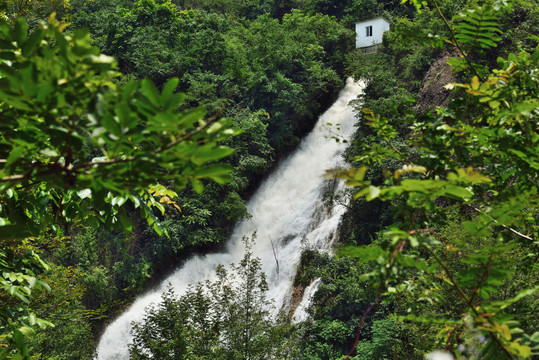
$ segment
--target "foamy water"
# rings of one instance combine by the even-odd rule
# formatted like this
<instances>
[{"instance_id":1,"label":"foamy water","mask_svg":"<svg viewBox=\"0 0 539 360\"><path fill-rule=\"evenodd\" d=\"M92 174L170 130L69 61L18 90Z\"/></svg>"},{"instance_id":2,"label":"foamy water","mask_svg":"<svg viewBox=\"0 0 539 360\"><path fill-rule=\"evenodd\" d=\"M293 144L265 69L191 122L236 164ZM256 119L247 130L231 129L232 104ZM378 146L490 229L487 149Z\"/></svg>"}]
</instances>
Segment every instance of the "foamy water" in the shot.
<instances>
[{"instance_id":1,"label":"foamy water","mask_svg":"<svg viewBox=\"0 0 539 360\"><path fill-rule=\"evenodd\" d=\"M98 349L98 360L129 359L128 344L133 340L130 331L132 321L142 321L145 308L152 303L158 303L170 283L177 295L182 295L190 285L213 278L216 266L239 262L243 256L244 248L241 240L243 236L251 236L256 230L257 240L252 250L255 257L260 257L262 264L262 271L266 273L269 289L267 296L274 301L276 312L290 305L293 280L302 250L306 247L328 252L335 240L340 219L345 210L345 206L337 205L328 210L322 200L329 183L323 177L325 170L343 165L342 153L346 147L346 143L334 141L333 136L343 139L351 138L356 120L354 110L347 104L361 93L363 85L348 79L336 102L321 116L312 132L302 140L297 150L287 159L265 180L247 204L247 208L252 217L239 222L228 241L225 252L192 257L168 277L155 289L138 297L128 309L107 327L99 342ZM307 315L305 311L318 284L312 284L306 290L295 314L296 321L304 320Z\"/></svg>"}]
</instances>

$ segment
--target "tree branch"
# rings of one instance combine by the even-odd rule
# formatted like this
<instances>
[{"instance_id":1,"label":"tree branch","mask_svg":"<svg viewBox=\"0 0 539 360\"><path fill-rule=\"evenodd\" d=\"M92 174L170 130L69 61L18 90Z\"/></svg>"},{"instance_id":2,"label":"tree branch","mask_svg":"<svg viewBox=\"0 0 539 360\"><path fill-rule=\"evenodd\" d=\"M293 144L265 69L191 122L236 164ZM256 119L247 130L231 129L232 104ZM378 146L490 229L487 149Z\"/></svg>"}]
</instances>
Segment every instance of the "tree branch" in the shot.
<instances>
[{"instance_id":1,"label":"tree branch","mask_svg":"<svg viewBox=\"0 0 539 360\"><path fill-rule=\"evenodd\" d=\"M386 272L380 294L377 298L374 303L371 304L367 310L363 313L358 329L353 346L344 360L348 360L351 355L353 354L356 349L359 342L360 337L363 326L367 316L379 303L385 291L386 287L386 282L389 277L392 264L398 252L402 252L402 251L406 243L405 239L397 245L390 258L389 265L386 270Z\"/></svg>"},{"instance_id":2,"label":"tree branch","mask_svg":"<svg viewBox=\"0 0 539 360\"><path fill-rule=\"evenodd\" d=\"M0 178L0 182L6 182L21 181L29 178L29 176L27 175L11 175L13 176L3 177L5 178Z\"/></svg>"},{"instance_id":3,"label":"tree branch","mask_svg":"<svg viewBox=\"0 0 539 360\"><path fill-rule=\"evenodd\" d=\"M435 7L438 13L448 30L450 34L453 44L462 57L465 59L468 65L479 79L480 81L484 81L483 77L479 73L469 58L468 54L462 49L456 38L452 27L447 20L443 14L436 1L437 0L431 0Z\"/></svg>"},{"instance_id":4,"label":"tree branch","mask_svg":"<svg viewBox=\"0 0 539 360\"><path fill-rule=\"evenodd\" d=\"M443 237L435 232L429 229L416 229L418 230L413 230L408 232L409 235L413 235L417 233L425 233L431 235L435 237L445 244L446 246L450 247L460 256L464 258L466 258L466 256L452 245Z\"/></svg>"},{"instance_id":5,"label":"tree branch","mask_svg":"<svg viewBox=\"0 0 539 360\"><path fill-rule=\"evenodd\" d=\"M158 149L153 153L157 155L173 147L206 129L220 118L225 108L226 108L233 93L234 89L232 89L228 95L225 102L219 111L213 116L210 119L206 124L189 132L172 142ZM87 162L72 166L62 166L63 170L71 174L81 169L88 169L94 167L113 165L115 164L131 162L137 160L137 158L133 156L121 159L113 159L101 161ZM11 182L18 182L30 179L31 178L30 174L19 174L0 178L0 183ZM49 170L32 176L35 177L51 174L53 172ZM0 159L0 164L4 164L7 163L7 159Z\"/></svg>"},{"instance_id":6,"label":"tree branch","mask_svg":"<svg viewBox=\"0 0 539 360\"><path fill-rule=\"evenodd\" d=\"M514 234L528 240L533 241L534 241L534 239L526 235L521 233L514 229L508 226L501 224L495 219L490 216L491 215L486 214L479 209L473 206L471 208L477 212L479 212L486 216L495 223L507 230L508 230Z\"/></svg>"},{"instance_id":7,"label":"tree branch","mask_svg":"<svg viewBox=\"0 0 539 360\"><path fill-rule=\"evenodd\" d=\"M462 289L458 284L447 267L444 262L443 263L434 252L430 251L431 255L435 258L436 262L440 265L448 277L455 290L457 291L457 295L463 300L475 315L478 316L485 315L484 310L479 306L476 307L473 303L473 298L468 298ZM505 353L510 359L515 359L512 353L509 352L495 333L491 332L490 334L498 345ZM487 322L495 329L495 325L490 317L491 316L484 316Z\"/></svg>"}]
</instances>

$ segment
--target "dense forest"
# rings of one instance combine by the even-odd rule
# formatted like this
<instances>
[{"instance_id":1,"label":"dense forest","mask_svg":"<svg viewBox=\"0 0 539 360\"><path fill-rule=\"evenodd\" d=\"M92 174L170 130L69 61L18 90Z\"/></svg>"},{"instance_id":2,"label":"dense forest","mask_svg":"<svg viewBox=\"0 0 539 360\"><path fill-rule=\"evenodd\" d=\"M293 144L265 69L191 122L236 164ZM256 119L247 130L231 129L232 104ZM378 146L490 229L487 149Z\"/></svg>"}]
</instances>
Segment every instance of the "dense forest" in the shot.
<instances>
[{"instance_id":1,"label":"dense forest","mask_svg":"<svg viewBox=\"0 0 539 360\"><path fill-rule=\"evenodd\" d=\"M436 351L460 359L529 359L539 356L539 196L539 3L535 1L488 0L381 0L2 0L0 10L0 359L93 359L102 330L138 296L191 255L221 250L238 220L249 217L245 204L259 184L313 127L317 118L336 98L347 77L365 81L364 93L352 103L357 114L356 132L345 153L349 169L328 169L327 178L345 180L345 192L327 194L327 204L345 202L347 210L339 225L339 239L333 255L308 248L302 253L294 284L299 290L320 279L305 321L292 324L289 313L271 317L268 288L260 262L251 251L256 236L245 240L245 256L239 264L215 269L215 280L193 285L184 295L168 290L159 303L147 309L145 320L134 325L131 359L422 359ZM376 52L367 54L355 47L355 22L382 16L392 24Z\"/></svg>"}]
</instances>

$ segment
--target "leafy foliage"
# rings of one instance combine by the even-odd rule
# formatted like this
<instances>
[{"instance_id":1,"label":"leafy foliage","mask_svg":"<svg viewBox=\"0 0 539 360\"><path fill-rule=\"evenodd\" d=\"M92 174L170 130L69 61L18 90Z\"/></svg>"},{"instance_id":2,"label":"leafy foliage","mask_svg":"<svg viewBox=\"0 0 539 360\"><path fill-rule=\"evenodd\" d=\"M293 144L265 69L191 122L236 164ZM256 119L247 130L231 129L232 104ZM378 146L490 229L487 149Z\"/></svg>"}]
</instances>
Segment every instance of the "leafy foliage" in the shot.
<instances>
[{"instance_id":1,"label":"leafy foliage","mask_svg":"<svg viewBox=\"0 0 539 360\"><path fill-rule=\"evenodd\" d=\"M175 110L181 105L185 95L175 92L179 80L169 80L160 92L147 80L116 86L113 82L115 64L112 58L102 55L91 45L88 31L81 30L67 36L63 32L64 26L51 17L48 24L43 24L28 35L28 24L19 17L12 26L4 21L0 24L0 91L2 98L0 109L2 116L0 143L0 227L2 270L0 277L4 294L2 310L3 353L7 356L13 350L23 357L29 356L23 340L36 324L44 328L51 323L36 318L25 304L34 286L45 286L35 276L48 268L33 251L27 238L59 236L67 226L83 219L94 227L101 223L129 232L133 225L123 205L129 201L158 233L162 231L152 207L164 213L166 203L178 207L172 199L177 194L160 185L151 186L157 180L171 182L178 190L190 183L200 192L202 179L211 179L220 183L228 181L232 167L214 162L232 154L233 150L216 144L237 132L228 129L228 121L216 119L203 120L204 111L197 109L179 113Z\"/></svg>"},{"instance_id":2,"label":"leafy foliage","mask_svg":"<svg viewBox=\"0 0 539 360\"><path fill-rule=\"evenodd\" d=\"M262 14L281 10L275 3L206 2L74 0L69 2L9 1L3 15L1 48L2 131L0 149L0 217L2 252L6 258L7 290L30 298L30 305L19 306L22 301L14 295L5 304L21 310L4 330L5 334L24 325L27 313L50 317L34 299L47 268L41 258L56 270L60 264L78 269L73 282L81 291L72 302L74 325L53 317L56 328L38 333L27 349L17 334L18 344L6 337L6 351L29 357L29 351L45 356L92 357L85 347L78 353L65 342L55 351L48 349L55 333L72 332L72 341L87 342L88 320L93 323L120 306L119 299L125 300L140 291L148 277L173 265L189 249L223 241L236 220L247 215L242 199L274 162L274 147L292 145L342 83L333 67L340 71L345 50L351 42L351 33L328 16L306 16L299 12L287 18L285 26ZM52 17L47 25L39 23L53 11L73 24L67 28ZM245 131L240 137L230 138L238 132L227 129L231 123L220 115L234 116L234 125ZM78 317L78 305L96 312L87 319ZM277 101L268 103L256 89L267 89ZM263 30L267 23L275 29L275 39L267 39ZM98 45L104 53L116 56L119 65L91 45ZM36 253L36 263L21 265L19 259L33 259ZM48 277L54 297L61 297ZM93 41L86 30L78 29L85 25L91 28ZM18 251L21 241L27 241L25 251ZM229 165L215 163L227 156ZM219 144L227 144L237 150L235 157L232 150ZM251 44L262 44L255 53ZM187 97L175 91L189 90ZM130 81L147 77L157 85L147 80ZM195 191L184 189L190 183Z\"/></svg>"},{"instance_id":3,"label":"leafy foliage","mask_svg":"<svg viewBox=\"0 0 539 360\"><path fill-rule=\"evenodd\" d=\"M165 358L184 359L251 359L288 358L291 354L290 339L285 340L282 336L286 331L286 325L274 322L270 316L270 303L265 296L268 289L265 276L261 271L260 259L253 258L251 250L253 239L245 239L246 249L244 257L238 265L232 265L230 271L218 265L215 280L197 284L179 298L170 290L163 294L161 303L148 309L144 321L135 325L133 329L134 341L130 347L131 359Z\"/></svg>"},{"instance_id":4,"label":"leafy foliage","mask_svg":"<svg viewBox=\"0 0 539 360\"><path fill-rule=\"evenodd\" d=\"M537 68L536 35L538 20L537 4L516 2L410 1L412 6L395 1L348 0L262 1L211 0L139 1L11 1L1 8L0 75L1 108L0 163L0 303L1 357L93 358L89 324L118 306L118 299L136 294L150 275L166 268L190 248L223 241L235 220L247 215L243 199L285 147L293 145L340 86L344 59L353 35L341 24L382 15L392 20L397 30L385 35L383 51L373 56L348 55L347 70L370 80L358 106L366 107L356 140L363 145L348 151L358 169L332 173L345 178L359 197L346 217L341 236L352 244L374 244L340 250L350 258L315 257L304 276L322 278L302 344L280 325L265 333L248 350L241 343L245 323L235 315L242 313L229 295L242 292L229 282L226 291L214 283L194 287L187 298L166 294L163 303L149 311L147 324L140 324L140 339L165 333L158 344L138 343L165 358L172 352L195 359L195 352L209 358L250 356L263 358L265 344L290 342L270 356L292 359L298 355L290 349L303 347L303 358L340 358L352 348L354 329L369 312L375 318L358 333L356 358L390 357L421 358L432 349L445 348L464 358L526 357L537 352L536 288L537 278ZM444 44L454 49L451 65L460 78L450 85L454 102L433 114L411 115L422 77ZM73 24L65 35L62 24L38 25L52 11ZM226 309L227 321L213 322L208 308ZM118 59L119 74L112 59L100 54L90 43ZM245 132L235 137L226 128L232 124ZM219 325L203 333L198 330L209 323ZM204 193L183 189L188 182ZM217 305L214 293L228 299ZM234 167L214 163L222 158ZM221 114L234 119L216 121ZM89 26L92 38L81 29ZM155 83L134 80L148 77ZM188 314L185 305L198 309ZM222 337L230 340L214 346ZM175 92L188 90L186 97Z\"/></svg>"},{"instance_id":5,"label":"leafy foliage","mask_svg":"<svg viewBox=\"0 0 539 360\"><path fill-rule=\"evenodd\" d=\"M494 15L493 11L487 7L475 7L474 9L470 9L461 15L462 20L455 24L455 38L460 44L464 44L472 49L477 48L482 48L487 49L497 46L497 42L501 40L500 33L501 35L500 25L498 22L498 17Z\"/></svg>"},{"instance_id":6,"label":"leafy foliage","mask_svg":"<svg viewBox=\"0 0 539 360\"><path fill-rule=\"evenodd\" d=\"M189 94L188 106L203 104L211 114L217 112L227 103L224 113L232 115L246 109L252 112L264 111L269 114L267 136L272 147L282 148L296 144L298 135L310 128L321 108L328 105L330 97L341 87L342 82L336 71L341 71L344 54L352 44L353 33L329 17L316 14L308 16L299 11L284 15L281 22L265 13L243 22L233 15L235 9L248 4L231 1L215 2L182 3L179 10L170 2L138 1L132 4L113 8L109 5L97 9L90 6L75 6L72 21L75 27L89 26L96 43L104 53L117 57L122 71L137 78L148 77L161 86L172 76L180 76L180 88ZM221 4L227 11L227 16L221 14ZM213 9L220 9L212 13L206 12Z\"/></svg>"},{"instance_id":7,"label":"leafy foliage","mask_svg":"<svg viewBox=\"0 0 539 360\"><path fill-rule=\"evenodd\" d=\"M498 58L500 68L491 70L472 61L474 57L495 46L500 33L496 10L488 7L460 13L454 28L449 25L443 14L439 14L448 26L449 36L445 39L455 47L462 59L451 62L475 74L467 84L450 84L448 88L464 88L466 93L457 93L451 105L437 112L414 117L411 134L404 138L408 146L398 147L399 131L394 122L364 109L366 124L383 145L374 143L360 149L356 162L367 165L379 163L386 164L389 158L401 163L397 169L385 172L384 184L374 184L367 176L367 166L332 173L358 189L355 196L391 202L398 222L381 233L373 245L357 248L343 248L341 255L357 257L371 269L362 276L374 287L378 297L372 304L377 305L384 296L397 305L396 313L401 320L435 324L443 336L439 345L464 356L477 356L481 358L530 358L536 349L535 334L527 335L518 319L527 319L527 312L515 312L513 306L530 295L536 297L537 270L534 266L526 281L528 289L510 288L511 281L522 276L523 266L537 257L537 169L531 154L536 154L539 139L537 126L537 78L533 75L538 69L539 52L510 54L507 59ZM477 348L466 355L457 347L463 339L486 335L486 344L473 344ZM460 225L458 232L452 233L443 230L443 225L452 223ZM426 308L417 307L418 301L427 303ZM361 324L354 348L358 346ZM418 2L412 2L420 9L424 6ZM457 214L457 218L450 218L448 214ZM364 312L364 317L370 312L370 308ZM428 4L437 7L434 1Z\"/></svg>"},{"instance_id":8,"label":"leafy foliage","mask_svg":"<svg viewBox=\"0 0 539 360\"><path fill-rule=\"evenodd\" d=\"M3 245L0 254L0 290L3 295L0 313L0 329L1 333L0 342L0 358L7 358L13 348L19 348L19 357L28 357L29 352L24 343L25 336L35 335L35 327L45 328L54 324L46 320L39 318L31 308L27 307L32 291L41 288L50 289L46 283L35 276L48 267L32 250L25 246L7 248Z\"/></svg>"},{"instance_id":9,"label":"leafy foliage","mask_svg":"<svg viewBox=\"0 0 539 360\"><path fill-rule=\"evenodd\" d=\"M8 238L11 231L20 235L24 229L33 234L40 228L39 217L49 210L36 204L46 205L49 196L55 198L59 214L70 220L88 217L105 222L107 216L78 206L82 200L91 199L97 205L109 210L102 214L114 214L111 208L119 207L129 200L147 212L146 202L151 198L169 199L175 195L164 191L131 192L125 188L149 185L155 181L156 167L161 181L173 180L176 187L183 188L189 181L199 189L200 178L209 178L221 183L226 181L231 168L207 163L232 155L232 150L215 144L232 133L223 121L202 121L204 112L198 109L183 113L174 112L185 96L173 93L179 81L169 80L160 94L149 81L131 83L118 90L112 83L114 60L98 53L96 49L90 46L88 33L79 31L66 38L61 33L63 26L53 25L38 29L27 39L24 20L18 20L13 30L5 27L3 57L12 59L2 64L3 123L2 150L4 157L1 170L2 192L8 194L8 198L18 202L20 210L15 214L16 206L9 206L3 211L10 211L1 236ZM36 188L44 181L54 181L66 194L53 189L20 193L12 184L35 184ZM49 47L45 39L55 39L57 46ZM30 205L37 217L25 216ZM38 198L32 199L21 198L27 193ZM152 203L163 211L162 201ZM25 133L17 132L20 125L25 127ZM108 219L111 225L119 220Z\"/></svg>"},{"instance_id":10,"label":"leafy foliage","mask_svg":"<svg viewBox=\"0 0 539 360\"><path fill-rule=\"evenodd\" d=\"M2 14L13 19L20 17L24 17L31 23L33 23L40 19L48 17L54 11L59 17L63 17L67 14L70 4L70 0L5 0L5 12Z\"/></svg>"}]
</instances>

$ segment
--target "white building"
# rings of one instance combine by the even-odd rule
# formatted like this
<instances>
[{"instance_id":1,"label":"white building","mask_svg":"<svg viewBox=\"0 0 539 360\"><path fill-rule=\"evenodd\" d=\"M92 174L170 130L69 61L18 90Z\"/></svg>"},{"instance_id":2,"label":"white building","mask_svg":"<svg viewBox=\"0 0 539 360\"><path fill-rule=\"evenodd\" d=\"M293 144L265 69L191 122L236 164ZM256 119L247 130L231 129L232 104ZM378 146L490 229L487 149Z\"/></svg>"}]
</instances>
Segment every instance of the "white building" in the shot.
<instances>
[{"instance_id":1,"label":"white building","mask_svg":"<svg viewBox=\"0 0 539 360\"><path fill-rule=\"evenodd\" d=\"M390 30L390 23L385 19L381 17L373 19L356 23L356 48L366 48L377 45L382 43L383 32Z\"/></svg>"}]
</instances>

